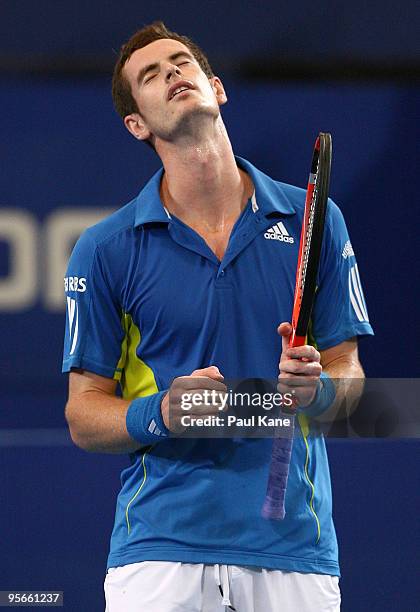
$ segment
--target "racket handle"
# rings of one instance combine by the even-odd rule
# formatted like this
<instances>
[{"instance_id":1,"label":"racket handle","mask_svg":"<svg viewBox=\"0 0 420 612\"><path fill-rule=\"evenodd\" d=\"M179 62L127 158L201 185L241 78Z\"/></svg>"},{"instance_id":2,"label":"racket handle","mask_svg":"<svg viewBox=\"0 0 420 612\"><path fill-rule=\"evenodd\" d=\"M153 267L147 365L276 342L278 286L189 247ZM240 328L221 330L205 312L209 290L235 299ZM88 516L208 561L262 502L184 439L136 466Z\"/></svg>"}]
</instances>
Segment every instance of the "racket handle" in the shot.
<instances>
[{"instance_id":1,"label":"racket handle","mask_svg":"<svg viewBox=\"0 0 420 612\"><path fill-rule=\"evenodd\" d=\"M294 424L294 416L289 417L291 421L290 432L290 437L284 438L274 438L273 443L272 453L269 476L266 495L261 513L263 518L277 520L282 520L285 515L285 500L288 476L293 442Z\"/></svg>"}]
</instances>

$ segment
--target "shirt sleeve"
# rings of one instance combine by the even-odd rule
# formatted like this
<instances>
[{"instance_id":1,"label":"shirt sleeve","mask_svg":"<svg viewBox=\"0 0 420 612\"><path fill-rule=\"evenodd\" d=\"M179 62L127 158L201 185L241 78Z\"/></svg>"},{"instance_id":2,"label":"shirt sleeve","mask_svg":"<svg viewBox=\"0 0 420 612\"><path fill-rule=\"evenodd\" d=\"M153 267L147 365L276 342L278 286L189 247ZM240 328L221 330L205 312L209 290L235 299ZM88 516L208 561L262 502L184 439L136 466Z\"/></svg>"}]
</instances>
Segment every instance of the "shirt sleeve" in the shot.
<instances>
[{"instance_id":1,"label":"shirt sleeve","mask_svg":"<svg viewBox=\"0 0 420 612\"><path fill-rule=\"evenodd\" d=\"M311 322L311 332L319 350L327 349L355 336L374 335L369 320L367 308L355 255L350 240L342 213L333 201L329 199L320 264L317 290Z\"/></svg>"},{"instance_id":2,"label":"shirt sleeve","mask_svg":"<svg viewBox=\"0 0 420 612\"><path fill-rule=\"evenodd\" d=\"M106 377L119 379L124 359L123 348L125 335L122 323L122 311L112 288L113 283L107 278L101 261L99 248L88 229L79 239L72 253L64 282L66 298L66 323L62 372L68 372L73 368L84 369Z\"/></svg>"}]
</instances>

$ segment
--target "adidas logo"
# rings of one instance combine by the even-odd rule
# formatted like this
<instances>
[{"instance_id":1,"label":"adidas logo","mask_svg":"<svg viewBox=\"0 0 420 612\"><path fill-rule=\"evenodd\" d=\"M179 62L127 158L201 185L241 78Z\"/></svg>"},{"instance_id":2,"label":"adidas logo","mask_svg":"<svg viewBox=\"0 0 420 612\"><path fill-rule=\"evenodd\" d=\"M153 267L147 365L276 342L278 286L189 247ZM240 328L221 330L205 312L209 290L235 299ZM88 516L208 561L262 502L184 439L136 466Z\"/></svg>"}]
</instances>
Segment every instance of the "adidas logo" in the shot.
<instances>
[{"instance_id":1,"label":"adidas logo","mask_svg":"<svg viewBox=\"0 0 420 612\"><path fill-rule=\"evenodd\" d=\"M165 436L168 434L163 433L158 427L154 419L152 419L149 425L148 430L149 432L154 434L158 436Z\"/></svg>"},{"instance_id":2,"label":"adidas logo","mask_svg":"<svg viewBox=\"0 0 420 612\"><path fill-rule=\"evenodd\" d=\"M354 252L351 244L349 240L345 243L345 245L342 252L342 256L345 260L346 259L349 257L354 256Z\"/></svg>"},{"instance_id":3,"label":"adidas logo","mask_svg":"<svg viewBox=\"0 0 420 612\"><path fill-rule=\"evenodd\" d=\"M271 240L276 240L292 244L294 243L294 238L288 234L283 222L279 222L267 230L264 234L264 238Z\"/></svg>"}]
</instances>

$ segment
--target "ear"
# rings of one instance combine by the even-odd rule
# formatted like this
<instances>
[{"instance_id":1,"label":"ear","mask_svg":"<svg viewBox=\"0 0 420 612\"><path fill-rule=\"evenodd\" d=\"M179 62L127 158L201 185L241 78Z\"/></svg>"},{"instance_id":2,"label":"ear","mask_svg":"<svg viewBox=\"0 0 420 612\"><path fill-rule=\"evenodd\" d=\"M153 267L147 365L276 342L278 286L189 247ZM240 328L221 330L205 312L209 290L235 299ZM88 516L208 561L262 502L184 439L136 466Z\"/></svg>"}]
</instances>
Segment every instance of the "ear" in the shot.
<instances>
[{"instance_id":1,"label":"ear","mask_svg":"<svg viewBox=\"0 0 420 612\"><path fill-rule=\"evenodd\" d=\"M228 99L221 81L218 76L213 76L210 80L214 92L219 105L222 105L226 103Z\"/></svg>"},{"instance_id":2,"label":"ear","mask_svg":"<svg viewBox=\"0 0 420 612\"><path fill-rule=\"evenodd\" d=\"M137 139L142 140L146 140L150 137L151 133L142 119L141 115L138 113L133 113L126 116L123 121L125 126L132 135Z\"/></svg>"}]
</instances>

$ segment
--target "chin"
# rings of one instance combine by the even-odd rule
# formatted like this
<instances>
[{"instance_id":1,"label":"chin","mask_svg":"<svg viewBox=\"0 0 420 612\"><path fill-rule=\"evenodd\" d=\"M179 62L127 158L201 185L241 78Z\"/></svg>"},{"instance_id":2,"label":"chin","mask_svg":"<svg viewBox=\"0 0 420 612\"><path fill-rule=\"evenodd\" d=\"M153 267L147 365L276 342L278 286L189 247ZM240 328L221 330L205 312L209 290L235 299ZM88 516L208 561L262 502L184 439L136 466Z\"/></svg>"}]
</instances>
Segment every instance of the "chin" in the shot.
<instances>
[{"instance_id":1,"label":"chin","mask_svg":"<svg viewBox=\"0 0 420 612\"><path fill-rule=\"evenodd\" d=\"M193 136L198 134L200 129L204 128L207 122L214 123L215 119L220 115L220 111L219 107L201 104L196 101L192 104L185 104L183 108L177 112L170 115L162 128L162 123L160 126L156 125L154 130L152 125L150 130L159 139L165 141L172 142L177 138L189 135Z\"/></svg>"},{"instance_id":2,"label":"chin","mask_svg":"<svg viewBox=\"0 0 420 612\"><path fill-rule=\"evenodd\" d=\"M183 110L178 116L176 122L178 126L186 122L189 123L192 121L197 122L204 121L217 118L220 114L219 106L216 108L212 106L200 104L187 105Z\"/></svg>"}]
</instances>

